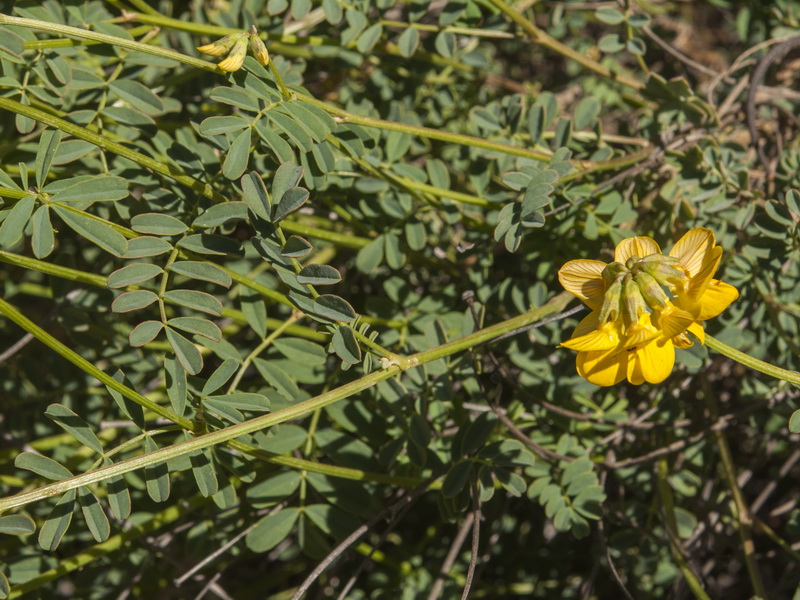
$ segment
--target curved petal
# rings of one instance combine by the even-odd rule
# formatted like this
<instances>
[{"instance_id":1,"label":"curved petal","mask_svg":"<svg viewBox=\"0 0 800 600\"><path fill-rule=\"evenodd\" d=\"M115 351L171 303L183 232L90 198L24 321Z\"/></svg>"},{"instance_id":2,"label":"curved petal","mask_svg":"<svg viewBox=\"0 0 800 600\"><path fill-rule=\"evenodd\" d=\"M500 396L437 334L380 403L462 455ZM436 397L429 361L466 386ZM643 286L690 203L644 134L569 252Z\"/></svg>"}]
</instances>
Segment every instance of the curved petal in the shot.
<instances>
[{"instance_id":1,"label":"curved petal","mask_svg":"<svg viewBox=\"0 0 800 600\"><path fill-rule=\"evenodd\" d=\"M638 322L630 325L626 332L626 337L624 341L624 347L629 349L644 345L661 336L660 332L652 323L651 315L648 313L641 315Z\"/></svg>"},{"instance_id":2,"label":"curved petal","mask_svg":"<svg viewBox=\"0 0 800 600\"><path fill-rule=\"evenodd\" d=\"M671 338L684 332L697 319L690 313L671 304L661 312L658 320L658 324L665 337Z\"/></svg>"},{"instance_id":3,"label":"curved petal","mask_svg":"<svg viewBox=\"0 0 800 600\"><path fill-rule=\"evenodd\" d=\"M718 315L727 308L729 304L738 298L738 290L733 286L718 280L712 279L706 288L701 298L701 309L698 318L700 321L712 318Z\"/></svg>"},{"instance_id":4,"label":"curved petal","mask_svg":"<svg viewBox=\"0 0 800 600\"><path fill-rule=\"evenodd\" d=\"M583 259L568 261L558 272L558 277L561 284L566 290L585 302L593 310L599 308L602 303L605 290L605 282L602 276L603 269L608 265L600 261Z\"/></svg>"},{"instance_id":5,"label":"curved petal","mask_svg":"<svg viewBox=\"0 0 800 600\"><path fill-rule=\"evenodd\" d=\"M599 328L599 311L594 310L580 321L572 333L572 338L576 338L587 334Z\"/></svg>"},{"instance_id":6,"label":"curved petal","mask_svg":"<svg viewBox=\"0 0 800 600\"><path fill-rule=\"evenodd\" d=\"M688 330L691 333L696 337L701 344L705 345L705 338L704 327L702 323L696 322L689 327Z\"/></svg>"},{"instance_id":7,"label":"curved petal","mask_svg":"<svg viewBox=\"0 0 800 600\"><path fill-rule=\"evenodd\" d=\"M573 338L562 343L561 346L567 348L583 352L609 350L618 346L620 342L619 329L612 323L602 325L598 328L584 335Z\"/></svg>"},{"instance_id":8,"label":"curved petal","mask_svg":"<svg viewBox=\"0 0 800 600\"><path fill-rule=\"evenodd\" d=\"M661 254L661 250L657 243L649 237L643 236L637 236L623 240L617 245L614 255L614 260L623 264L631 257L634 256L641 258L655 254Z\"/></svg>"},{"instance_id":9,"label":"curved petal","mask_svg":"<svg viewBox=\"0 0 800 600\"><path fill-rule=\"evenodd\" d=\"M576 363L578 374L595 385L602 386L612 386L626 378L628 353L624 351L610 350L612 351L579 352Z\"/></svg>"},{"instance_id":10,"label":"curved petal","mask_svg":"<svg viewBox=\"0 0 800 600\"><path fill-rule=\"evenodd\" d=\"M639 360L641 365L641 372L644 380L652 384L659 383L665 380L672 370L674 365L675 355L674 347L672 341L668 340L659 340L646 345L636 351Z\"/></svg>"},{"instance_id":11,"label":"curved petal","mask_svg":"<svg viewBox=\"0 0 800 600\"><path fill-rule=\"evenodd\" d=\"M675 245L670 251L669 256L678 259L681 265L690 277L696 276L702 268L710 251L714 248L715 242L715 236L711 230L704 228L696 228L687 232Z\"/></svg>"}]
</instances>

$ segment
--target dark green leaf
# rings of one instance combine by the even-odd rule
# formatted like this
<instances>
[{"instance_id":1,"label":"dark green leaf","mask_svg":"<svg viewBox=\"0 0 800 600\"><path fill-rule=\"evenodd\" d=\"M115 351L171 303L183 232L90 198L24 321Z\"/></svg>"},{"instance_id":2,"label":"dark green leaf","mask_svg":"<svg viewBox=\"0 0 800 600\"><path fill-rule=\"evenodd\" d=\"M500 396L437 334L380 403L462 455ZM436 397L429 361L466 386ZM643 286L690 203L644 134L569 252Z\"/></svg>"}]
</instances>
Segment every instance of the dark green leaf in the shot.
<instances>
[{"instance_id":1,"label":"dark green leaf","mask_svg":"<svg viewBox=\"0 0 800 600\"><path fill-rule=\"evenodd\" d=\"M78 234L112 254L122 256L127 250L127 241L124 236L102 221L93 218L79 211L73 211L55 204L54 209L64 222Z\"/></svg>"},{"instance_id":2,"label":"dark green leaf","mask_svg":"<svg viewBox=\"0 0 800 600\"><path fill-rule=\"evenodd\" d=\"M179 365L178 360L168 356L164 361L167 391L171 406L178 415L184 415L187 399L187 378L186 373Z\"/></svg>"},{"instance_id":3,"label":"dark green leaf","mask_svg":"<svg viewBox=\"0 0 800 600\"><path fill-rule=\"evenodd\" d=\"M399 53L406 58L411 57L416 51L419 45L420 38L418 30L409 26L400 36L397 42Z\"/></svg>"},{"instance_id":4,"label":"dark green leaf","mask_svg":"<svg viewBox=\"0 0 800 600\"><path fill-rule=\"evenodd\" d=\"M258 521L253 529L249 531L246 537L246 545L251 551L259 553L268 551L275 547L287 537L291 532L300 513L299 508L287 508L275 513L267 516Z\"/></svg>"},{"instance_id":5,"label":"dark green leaf","mask_svg":"<svg viewBox=\"0 0 800 600\"><path fill-rule=\"evenodd\" d=\"M192 226L196 228L207 228L219 226L229 221L246 220L247 216L247 204L244 202L226 202L211 207L193 221Z\"/></svg>"},{"instance_id":6,"label":"dark green leaf","mask_svg":"<svg viewBox=\"0 0 800 600\"><path fill-rule=\"evenodd\" d=\"M116 176L98 176L86 180L82 180L61 189L53 195L52 200L56 202L85 202L114 201L122 199L128 196L128 189L127 180Z\"/></svg>"},{"instance_id":7,"label":"dark green leaf","mask_svg":"<svg viewBox=\"0 0 800 600\"><path fill-rule=\"evenodd\" d=\"M47 129L42 133L37 151L35 162L35 178L37 187L41 189L44 185L48 173L54 156L62 139L63 134L61 130L57 129Z\"/></svg>"},{"instance_id":8,"label":"dark green leaf","mask_svg":"<svg viewBox=\"0 0 800 600\"><path fill-rule=\"evenodd\" d=\"M152 279L163 272L160 266L149 263L133 263L115 271L108 276L108 287L114 289L121 288L136 284Z\"/></svg>"},{"instance_id":9,"label":"dark green leaf","mask_svg":"<svg viewBox=\"0 0 800 600\"><path fill-rule=\"evenodd\" d=\"M222 334L218 326L209 320L195 317L178 317L167 320L167 326L207 338L213 341L219 342L222 338Z\"/></svg>"},{"instance_id":10,"label":"dark green leaf","mask_svg":"<svg viewBox=\"0 0 800 600\"><path fill-rule=\"evenodd\" d=\"M136 290L134 291L126 292L115 298L111 306L112 311L120 313L143 309L158 300L158 296L153 292L146 290Z\"/></svg>"},{"instance_id":11,"label":"dark green leaf","mask_svg":"<svg viewBox=\"0 0 800 600\"><path fill-rule=\"evenodd\" d=\"M223 175L229 179L236 179L240 178L247 168L250 154L251 138L251 130L247 129L238 134L232 143L223 163L222 169Z\"/></svg>"},{"instance_id":12,"label":"dark green leaf","mask_svg":"<svg viewBox=\"0 0 800 600\"><path fill-rule=\"evenodd\" d=\"M281 200L275 208L272 221L277 223L290 213L301 207L307 200L309 196L308 190L297 187L289 190L284 193Z\"/></svg>"},{"instance_id":13,"label":"dark green leaf","mask_svg":"<svg viewBox=\"0 0 800 600\"><path fill-rule=\"evenodd\" d=\"M33 520L26 515L20 514L8 515L0 516L0 534L13 535L30 535L35 532L36 526Z\"/></svg>"},{"instance_id":14,"label":"dark green leaf","mask_svg":"<svg viewBox=\"0 0 800 600\"><path fill-rule=\"evenodd\" d=\"M52 252L55 246L55 242L54 231L50 219L49 207L42 205L34 212L32 222L33 227L31 244L35 256L40 259L44 258Z\"/></svg>"},{"instance_id":15,"label":"dark green leaf","mask_svg":"<svg viewBox=\"0 0 800 600\"><path fill-rule=\"evenodd\" d=\"M458 463L449 470L442 485L442 494L446 497L454 497L464 488L469 480L473 464L469 459Z\"/></svg>"},{"instance_id":16,"label":"dark green leaf","mask_svg":"<svg viewBox=\"0 0 800 600\"><path fill-rule=\"evenodd\" d=\"M161 238L147 236L143 236L128 240L128 246L127 251L123 257L127 259L134 259L155 256L171 251L173 248L169 242Z\"/></svg>"},{"instance_id":17,"label":"dark green leaf","mask_svg":"<svg viewBox=\"0 0 800 600\"><path fill-rule=\"evenodd\" d=\"M25 228L32 215L36 199L32 196L28 196L17 201L15 205L12 207L7 216L0 226L0 247L10 247L16 244L22 237Z\"/></svg>"},{"instance_id":18,"label":"dark green leaf","mask_svg":"<svg viewBox=\"0 0 800 600\"><path fill-rule=\"evenodd\" d=\"M238 116L212 116L204 120L201 124L199 130L201 134L211 136L238 131L250 127L250 122Z\"/></svg>"},{"instance_id":19,"label":"dark green leaf","mask_svg":"<svg viewBox=\"0 0 800 600\"><path fill-rule=\"evenodd\" d=\"M17 468L29 470L49 479L58 481L68 479L73 476L69 470L56 461L45 456L28 452L22 452L15 457L14 464Z\"/></svg>"},{"instance_id":20,"label":"dark green leaf","mask_svg":"<svg viewBox=\"0 0 800 600\"><path fill-rule=\"evenodd\" d=\"M170 236L178 235L188 230L188 226L178 219L169 215L157 213L145 213L133 217L131 221L131 228L137 232L145 234Z\"/></svg>"},{"instance_id":21,"label":"dark green leaf","mask_svg":"<svg viewBox=\"0 0 800 600\"><path fill-rule=\"evenodd\" d=\"M257 216L267 221L271 220L272 203L264 183L260 175L254 171L242 177L241 182L243 193L243 199L252 212Z\"/></svg>"},{"instance_id":22,"label":"dark green leaf","mask_svg":"<svg viewBox=\"0 0 800 600\"><path fill-rule=\"evenodd\" d=\"M197 261L178 261L168 265L168 270L174 273L190 278L217 284L226 288L230 287L232 283L231 275L215 264Z\"/></svg>"},{"instance_id":23,"label":"dark green leaf","mask_svg":"<svg viewBox=\"0 0 800 600\"><path fill-rule=\"evenodd\" d=\"M222 86L212 89L209 95L210 99L237 107L248 111L257 112L259 109L259 102L257 97L241 87L232 87Z\"/></svg>"},{"instance_id":24,"label":"dark green leaf","mask_svg":"<svg viewBox=\"0 0 800 600\"><path fill-rule=\"evenodd\" d=\"M336 321L347 322L353 321L357 316L355 311L349 303L342 298L334 295L321 295L314 300L314 314Z\"/></svg>"},{"instance_id":25,"label":"dark green leaf","mask_svg":"<svg viewBox=\"0 0 800 600\"><path fill-rule=\"evenodd\" d=\"M151 499L156 502L162 502L168 499L170 492L170 483L168 466L166 462L161 462L153 465L149 465L145 467L145 479L147 492ZM145 452L150 453L157 451L158 447L151 437L147 436L145 439Z\"/></svg>"},{"instance_id":26,"label":"dark green leaf","mask_svg":"<svg viewBox=\"0 0 800 600\"><path fill-rule=\"evenodd\" d=\"M168 328L166 330L167 338L174 351L177 358L181 365L187 373L194 375L198 374L203 368L203 359L199 350L193 343L183 336L172 329Z\"/></svg>"},{"instance_id":27,"label":"dark green leaf","mask_svg":"<svg viewBox=\"0 0 800 600\"><path fill-rule=\"evenodd\" d=\"M149 320L150 321L145 321L136 326L129 334L129 344L134 347L139 347L151 342L156 338L164 325L159 321Z\"/></svg>"},{"instance_id":28,"label":"dark green leaf","mask_svg":"<svg viewBox=\"0 0 800 600\"><path fill-rule=\"evenodd\" d=\"M61 404L56 403L48 406L44 414L60 426L78 441L98 453L103 454L103 448L95 434L86 422L69 408Z\"/></svg>"},{"instance_id":29,"label":"dark green leaf","mask_svg":"<svg viewBox=\"0 0 800 600\"><path fill-rule=\"evenodd\" d=\"M164 299L173 303L217 316L220 316L222 312L222 305L218 299L210 294L203 292L192 290L184 290L170 290L163 295Z\"/></svg>"},{"instance_id":30,"label":"dark green leaf","mask_svg":"<svg viewBox=\"0 0 800 600\"><path fill-rule=\"evenodd\" d=\"M59 545L71 522L74 510L76 498L76 490L70 490L64 494L53 508L49 514L40 530L38 538L39 544L46 551L55 551Z\"/></svg>"},{"instance_id":31,"label":"dark green leaf","mask_svg":"<svg viewBox=\"0 0 800 600\"><path fill-rule=\"evenodd\" d=\"M117 519L124 520L130 516L132 508L130 493L124 480L121 476L114 476L107 480L106 485L108 494L107 499L111 510L113 514Z\"/></svg>"},{"instance_id":32,"label":"dark green leaf","mask_svg":"<svg viewBox=\"0 0 800 600\"><path fill-rule=\"evenodd\" d=\"M110 527L108 519L104 511L97 498L87 488L83 487L79 489L78 495L83 516L91 534L97 542L102 542L108 539L110 532Z\"/></svg>"},{"instance_id":33,"label":"dark green leaf","mask_svg":"<svg viewBox=\"0 0 800 600\"><path fill-rule=\"evenodd\" d=\"M344 361L351 364L356 364L361 362L361 350L353 330L348 326L340 326L335 330L331 340L332 346L337 355Z\"/></svg>"},{"instance_id":34,"label":"dark green leaf","mask_svg":"<svg viewBox=\"0 0 800 600\"><path fill-rule=\"evenodd\" d=\"M214 494L218 491L219 487L217 478L210 452L207 448L193 453L189 456L193 474L199 490L202 496L208 497Z\"/></svg>"},{"instance_id":35,"label":"dark green leaf","mask_svg":"<svg viewBox=\"0 0 800 600\"><path fill-rule=\"evenodd\" d=\"M231 358L222 362L219 366L208 379L202 389L202 395L205 396L212 394L228 382L229 380L239 368L239 363Z\"/></svg>"},{"instance_id":36,"label":"dark green leaf","mask_svg":"<svg viewBox=\"0 0 800 600\"><path fill-rule=\"evenodd\" d=\"M341 275L335 268L325 265L312 264L302 268L297 277L298 282L302 284L315 285L331 285L341 282Z\"/></svg>"},{"instance_id":37,"label":"dark green leaf","mask_svg":"<svg viewBox=\"0 0 800 600\"><path fill-rule=\"evenodd\" d=\"M193 234L183 238L178 242L178 246L195 253L220 256L227 255L241 255L243 252L241 245L237 240L214 234L203 233L199 234Z\"/></svg>"},{"instance_id":38,"label":"dark green leaf","mask_svg":"<svg viewBox=\"0 0 800 600\"><path fill-rule=\"evenodd\" d=\"M306 256L313 250L313 246L305 239L295 235L289 237L281 251L281 255L288 258L294 258L298 259Z\"/></svg>"}]
</instances>

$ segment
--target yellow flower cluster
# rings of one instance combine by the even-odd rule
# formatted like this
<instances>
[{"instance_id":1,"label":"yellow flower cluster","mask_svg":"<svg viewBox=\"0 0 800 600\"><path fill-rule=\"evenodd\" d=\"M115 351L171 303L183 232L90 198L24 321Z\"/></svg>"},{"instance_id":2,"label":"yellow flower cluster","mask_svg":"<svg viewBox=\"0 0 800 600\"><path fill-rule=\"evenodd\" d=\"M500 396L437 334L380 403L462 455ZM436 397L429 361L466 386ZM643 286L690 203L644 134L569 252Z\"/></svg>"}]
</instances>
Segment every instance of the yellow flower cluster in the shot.
<instances>
[{"instance_id":1,"label":"yellow flower cluster","mask_svg":"<svg viewBox=\"0 0 800 600\"><path fill-rule=\"evenodd\" d=\"M712 278L721 260L722 248L716 245L714 234L706 228L697 228L688 232L677 242L668 255L663 255L655 240L641 236L625 239L615 248L614 261L608 264L600 261L582 259L569 261L558 272L559 280L565 289L583 301L593 311L579 323L571 339L560 345L578 351L577 364L578 373L592 383L601 386L611 386L626 378L633 384L661 382L668 376L674 365L675 347L686 348L693 345L686 332L690 332L703 344L704 337L703 321L716 316L738 297L738 291L733 286Z\"/></svg>"},{"instance_id":2,"label":"yellow flower cluster","mask_svg":"<svg viewBox=\"0 0 800 600\"><path fill-rule=\"evenodd\" d=\"M218 64L219 69L229 72L238 71L242 67L247 51L248 41L255 58L262 65L266 67L269 63L269 55L265 45L258 35L255 25L249 33L243 32L228 35L214 42L199 47L196 49L205 54L219 57L227 54L227 57Z\"/></svg>"}]
</instances>

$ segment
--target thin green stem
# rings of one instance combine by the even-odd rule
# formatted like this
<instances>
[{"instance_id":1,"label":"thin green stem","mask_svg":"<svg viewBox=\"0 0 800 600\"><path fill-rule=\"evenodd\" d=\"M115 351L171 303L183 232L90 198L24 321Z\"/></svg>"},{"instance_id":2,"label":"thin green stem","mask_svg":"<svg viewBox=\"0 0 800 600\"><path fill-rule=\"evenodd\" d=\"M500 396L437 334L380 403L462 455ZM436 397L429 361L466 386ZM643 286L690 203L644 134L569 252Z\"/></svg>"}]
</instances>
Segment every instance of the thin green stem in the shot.
<instances>
[{"instance_id":1,"label":"thin green stem","mask_svg":"<svg viewBox=\"0 0 800 600\"><path fill-rule=\"evenodd\" d=\"M301 318L297 313L294 313L269 335L245 358L227 390L228 395L233 393L237 388L242 378L254 359L269 346L272 342L283 334L291 325Z\"/></svg>"},{"instance_id":2,"label":"thin green stem","mask_svg":"<svg viewBox=\"0 0 800 600\"><path fill-rule=\"evenodd\" d=\"M330 391L288 407L220 430L207 433L144 455L131 458L66 480L55 482L37 489L0 499L0 512L74 489L99 482L111 477L156 464L239 438L287 421L305 417L312 412L359 393L406 370L468 349L540 320L561 310L573 297L565 291L546 304L521 315L438 347L407 357ZM131 392L87 362L87 372L91 369L104 384L109 378L116 389L123 388L126 395ZM0 300L0 313L13 315L15 322L20 314L4 301ZM156 405L164 417L169 412Z\"/></svg>"},{"instance_id":3,"label":"thin green stem","mask_svg":"<svg viewBox=\"0 0 800 600\"><path fill-rule=\"evenodd\" d=\"M225 73L214 64L176 51L98 32L45 21L11 16L0 14L0 25L10 25L34 29L51 33L113 45L131 50L143 52L212 72Z\"/></svg>"},{"instance_id":4,"label":"thin green stem","mask_svg":"<svg viewBox=\"0 0 800 600\"><path fill-rule=\"evenodd\" d=\"M79 126L41 110L20 103L10 99L0 97L0 109L4 109L14 113L23 115L42 123L49 125L75 137L89 142L104 150L108 151L133 161L159 174L166 176L219 203L227 201L226 197L218 193L209 185L195 179L175 168L108 139ZM0 17L0 24L2 24L2 17Z\"/></svg>"},{"instance_id":5,"label":"thin green stem","mask_svg":"<svg viewBox=\"0 0 800 600\"><path fill-rule=\"evenodd\" d=\"M666 521L664 525L668 530L667 535L671 553L689 588L697 600L711 600L710 596L706 593L700 581L688 565L680 549L676 544L678 530L674 502L668 479L668 466L666 458L661 458L657 464L657 487L664 511Z\"/></svg>"},{"instance_id":6,"label":"thin green stem","mask_svg":"<svg viewBox=\"0 0 800 600\"><path fill-rule=\"evenodd\" d=\"M795 385L800 385L800 375L797 371L787 370L755 358L745 353L733 348L711 336L707 334L705 336L705 345L730 358L750 368L768 375L791 383Z\"/></svg>"},{"instance_id":7,"label":"thin green stem","mask_svg":"<svg viewBox=\"0 0 800 600\"><path fill-rule=\"evenodd\" d=\"M735 509L734 517L742 546L742 551L750 580L755 595L762 598L767 598L766 590L755 557L755 547L752 537L753 522L751 513L739 486L735 467L729 444L723 430L716 429L713 433L716 443L725 478L734 500L733 505ZM705 373L701 373L701 382L706 403L713 421L720 419L716 399Z\"/></svg>"},{"instance_id":8,"label":"thin green stem","mask_svg":"<svg viewBox=\"0 0 800 600\"><path fill-rule=\"evenodd\" d=\"M640 81L612 71L607 67L590 58L587 54L579 52L563 44L536 26L503 0L490 0L488 1L514 22L519 25L522 29L534 43L541 45L579 64L588 70L638 91L644 88L644 84Z\"/></svg>"},{"instance_id":9,"label":"thin green stem","mask_svg":"<svg viewBox=\"0 0 800 600\"><path fill-rule=\"evenodd\" d=\"M34 323L8 302L0 297L0 314L8 318L67 360L108 387L114 390L152 412L173 422L188 430L194 427L191 421L182 417L129 388L98 368Z\"/></svg>"}]
</instances>

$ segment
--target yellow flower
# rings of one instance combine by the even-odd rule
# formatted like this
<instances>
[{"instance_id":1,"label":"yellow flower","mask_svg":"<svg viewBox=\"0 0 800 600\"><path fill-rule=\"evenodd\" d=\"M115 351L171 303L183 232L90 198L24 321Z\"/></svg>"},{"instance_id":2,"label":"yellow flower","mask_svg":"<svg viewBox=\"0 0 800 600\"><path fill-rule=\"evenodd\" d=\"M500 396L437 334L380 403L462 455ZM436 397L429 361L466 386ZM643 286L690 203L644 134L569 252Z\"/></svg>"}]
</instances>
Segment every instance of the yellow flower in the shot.
<instances>
[{"instance_id":1,"label":"yellow flower","mask_svg":"<svg viewBox=\"0 0 800 600\"><path fill-rule=\"evenodd\" d=\"M227 54L233 48L237 41L248 35L248 34L242 32L228 35L213 42L196 48L197 50L205 54L218 57Z\"/></svg>"},{"instance_id":2,"label":"yellow flower","mask_svg":"<svg viewBox=\"0 0 800 600\"><path fill-rule=\"evenodd\" d=\"M227 72L233 72L238 70L242 67L247 51L249 34L237 40L232 49L226 58L218 64L219 68Z\"/></svg>"},{"instance_id":3,"label":"yellow flower","mask_svg":"<svg viewBox=\"0 0 800 600\"><path fill-rule=\"evenodd\" d=\"M673 368L675 355L674 348L688 348L693 344L685 332L691 332L703 344L704 337L703 321L717 316L739 295L735 287L712 278L721 260L722 248L716 245L714 234L706 228L697 228L688 232L677 242L668 255L663 255L657 243L650 238L641 236L625 239L616 247L612 264L582 259L569 261L558 271L559 279L563 287L584 302L593 311L578 324L571 339L560 345L578 351L577 364L578 373L592 383L601 386L614 385L626 378L633 384L658 383L664 380Z\"/></svg>"}]
</instances>

